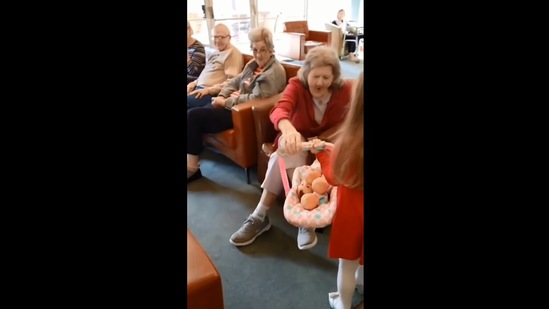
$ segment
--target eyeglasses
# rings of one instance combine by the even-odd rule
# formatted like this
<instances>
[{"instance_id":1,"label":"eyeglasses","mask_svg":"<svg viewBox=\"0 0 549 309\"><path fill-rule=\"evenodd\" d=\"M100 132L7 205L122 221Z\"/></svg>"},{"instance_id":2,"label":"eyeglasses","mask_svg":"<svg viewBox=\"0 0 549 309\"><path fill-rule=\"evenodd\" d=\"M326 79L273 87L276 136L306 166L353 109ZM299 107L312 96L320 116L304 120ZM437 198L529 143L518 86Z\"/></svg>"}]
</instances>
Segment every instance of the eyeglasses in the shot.
<instances>
[{"instance_id":1,"label":"eyeglasses","mask_svg":"<svg viewBox=\"0 0 549 309\"><path fill-rule=\"evenodd\" d=\"M268 52L268 50L266 49L262 49L258 50L256 49L252 49L253 54L264 54Z\"/></svg>"},{"instance_id":2,"label":"eyeglasses","mask_svg":"<svg viewBox=\"0 0 549 309\"><path fill-rule=\"evenodd\" d=\"M216 39L224 39L230 36L231 35L228 35L224 36L213 36L211 37L215 40Z\"/></svg>"}]
</instances>

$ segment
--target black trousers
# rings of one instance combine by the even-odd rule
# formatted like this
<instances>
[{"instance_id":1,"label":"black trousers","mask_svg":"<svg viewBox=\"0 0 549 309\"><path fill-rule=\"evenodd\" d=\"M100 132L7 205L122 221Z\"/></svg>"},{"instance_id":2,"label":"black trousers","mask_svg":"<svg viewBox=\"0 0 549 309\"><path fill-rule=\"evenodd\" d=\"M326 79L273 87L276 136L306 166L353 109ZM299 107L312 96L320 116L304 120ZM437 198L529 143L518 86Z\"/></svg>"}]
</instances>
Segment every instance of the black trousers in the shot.
<instances>
[{"instance_id":1,"label":"black trousers","mask_svg":"<svg viewBox=\"0 0 549 309\"><path fill-rule=\"evenodd\" d=\"M358 43L348 42L347 41L345 42L347 50L350 53L354 53L356 52L358 47L357 44ZM353 40L356 42L357 42L364 38L364 36L363 34L359 35L353 35L349 34L345 36L345 40Z\"/></svg>"},{"instance_id":2,"label":"black trousers","mask_svg":"<svg viewBox=\"0 0 549 309\"><path fill-rule=\"evenodd\" d=\"M216 133L233 128L232 116L231 111L225 108L215 108L210 104L203 107L197 107L187 110L187 154L198 155L202 152L203 148L202 135L206 133Z\"/></svg>"}]
</instances>

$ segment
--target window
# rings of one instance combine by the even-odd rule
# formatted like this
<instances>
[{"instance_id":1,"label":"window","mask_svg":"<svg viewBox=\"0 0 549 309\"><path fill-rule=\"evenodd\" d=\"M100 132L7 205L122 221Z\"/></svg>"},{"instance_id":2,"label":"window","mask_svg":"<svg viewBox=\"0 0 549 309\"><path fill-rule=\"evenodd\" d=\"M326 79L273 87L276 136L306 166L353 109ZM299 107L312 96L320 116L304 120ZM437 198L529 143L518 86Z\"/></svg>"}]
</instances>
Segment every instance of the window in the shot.
<instances>
[{"instance_id":1,"label":"window","mask_svg":"<svg viewBox=\"0 0 549 309\"><path fill-rule=\"evenodd\" d=\"M249 45L248 35L250 28L251 21L250 4L249 0L213 0L213 11L215 23L222 23L228 26L232 35L232 43L235 45L239 45L244 44Z\"/></svg>"},{"instance_id":2,"label":"window","mask_svg":"<svg viewBox=\"0 0 549 309\"><path fill-rule=\"evenodd\" d=\"M203 0L188 0L187 13L187 18L190 23L194 33L193 37L205 45L209 45L209 33L206 20L205 11L205 4Z\"/></svg>"},{"instance_id":3,"label":"window","mask_svg":"<svg viewBox=\"0 0 549 309\"><path fill-rule=\"evenodd\" d=\"M362 10L356 11L363 7L363 0L344 0L337 2L329 0L202 0L188 0L187 17L194 31L194 37L206 45L213 45L212 37L214 24L222 23L228 26L232 35L232 43L242 50L249 49L248 32L256 19L258 26L265 26L274 33L274 39L277 40L277 33L283 32L283 22L297 20L308 20L309 28L315 30L325 30L324 23L335 20L338 9L344 9L346 13L346 19L350 19L362 24L363 18ZM257 9L257 14L253 14L251 8L255 2Z\"/></svg>"},{"instance_id":4,"label":"window","mask_svg":"<svg viewBox=\"0 0 549 309\"><path fill-rule=\"evenodd\" d=\"M306 0L257 0L258 16L258 25L267 27L274 33L278 33L283 32L283 21L302 20L306 20L306 13L305 9L306 5Z\"/></svg>"}]
</instances>

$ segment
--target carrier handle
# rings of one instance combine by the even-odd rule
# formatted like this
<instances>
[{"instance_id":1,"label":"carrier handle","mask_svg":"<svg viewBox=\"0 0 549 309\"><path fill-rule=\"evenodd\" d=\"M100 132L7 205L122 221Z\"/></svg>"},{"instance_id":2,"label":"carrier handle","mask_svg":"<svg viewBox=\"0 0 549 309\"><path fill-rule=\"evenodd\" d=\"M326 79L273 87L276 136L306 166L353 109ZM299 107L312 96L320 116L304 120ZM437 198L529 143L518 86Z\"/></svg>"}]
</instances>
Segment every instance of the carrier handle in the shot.
<instances>
[{"instance_id":1,"label":"carrier handle","mask_svg":"<svg viewBox=\"0 0 549 309\"><path fill-rule=\"evenodd\" d=\"M279 167L285 193L285 197L289 194L290 188L288 177L284 160L285 153L279 148L279 150L277 150ZM321 146L315 149L321 151L326 150L330 151L333 147L333 143L323 142ZM312 144L311 142L302 142L301 147L302 151L310 151Z\"/></svg>"}]
</instances>

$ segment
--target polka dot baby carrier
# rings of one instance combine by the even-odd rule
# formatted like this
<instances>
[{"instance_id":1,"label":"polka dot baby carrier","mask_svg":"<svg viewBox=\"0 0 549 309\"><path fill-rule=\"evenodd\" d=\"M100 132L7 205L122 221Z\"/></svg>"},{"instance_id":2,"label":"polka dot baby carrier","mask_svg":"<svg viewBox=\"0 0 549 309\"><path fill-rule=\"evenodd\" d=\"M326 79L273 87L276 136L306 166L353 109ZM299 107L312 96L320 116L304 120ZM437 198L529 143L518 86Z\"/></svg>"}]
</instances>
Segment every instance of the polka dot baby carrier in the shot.
<instances>
[{"instance_id":1,"label":"polka dot baby carrier","mask_svg":"<svg viewBox=\"0 0 549 309\"><path fill-rule=\"evenodd\" d=\"M306 165L296 168L292 179L291 188L290 186L284 161L284 155L279 152L279 166L281 174L286 197L283 209L284 215L287 221L291 224L297 227L314 228L322 228L331 224L334 215L336 211L337 191L337 186L329 186L327 194L327 202L322 203L312 210L305 209L301 203L298 191L298 187L305 175L313 169L321 171L320 163L316 159L310 166ZM330 151L334 144L325 143L324 151ZM301 148L306 151L310 150L306 141Z\"/></svg>"}]
</instances>

